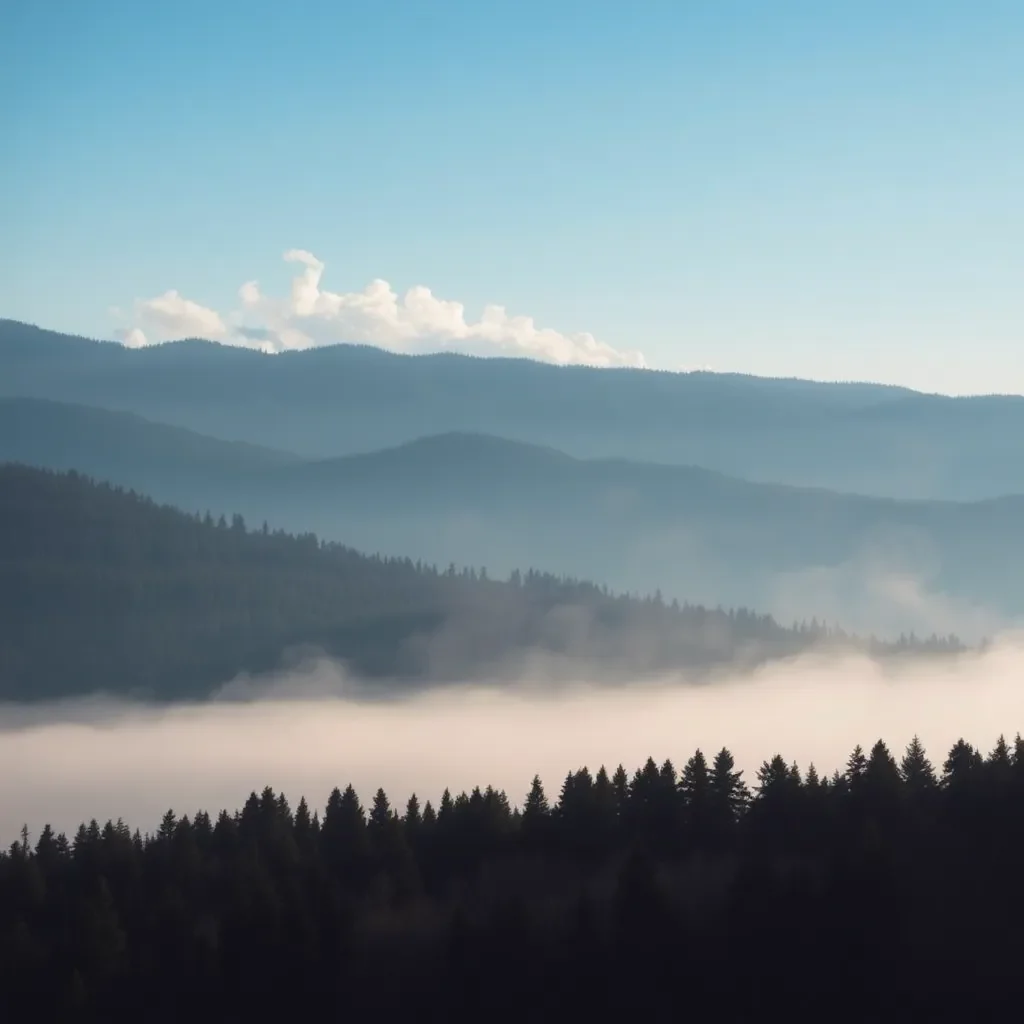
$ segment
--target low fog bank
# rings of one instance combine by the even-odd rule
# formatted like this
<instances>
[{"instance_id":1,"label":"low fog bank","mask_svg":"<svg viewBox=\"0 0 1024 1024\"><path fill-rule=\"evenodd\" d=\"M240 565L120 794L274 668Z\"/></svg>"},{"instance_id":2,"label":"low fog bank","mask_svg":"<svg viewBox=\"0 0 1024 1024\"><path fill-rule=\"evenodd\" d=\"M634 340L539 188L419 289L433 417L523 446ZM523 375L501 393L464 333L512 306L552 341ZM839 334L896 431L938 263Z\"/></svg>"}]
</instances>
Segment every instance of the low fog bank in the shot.
<instances>
[{"instance_id":1,"label":"low fog bank","mask_svg":"<svg viewBox=\"0 0 1024 1024\"><path fill-rule=\"evenodd\" d=\"M534 773L539 773L553 802L568 770L623 764L631 774L650 755L682 765L698 746L709 754L728 745L751 785L758 765L778 751L804 769L812 762L825 774L842 766L853 747L883 738L897 755L917 732L937 767L960 736L988 750L1001 732L1010 737L1024 726L1024 635L1002 635L987 650L942 658L869 659L861 656L808 655L695 687L679 676L624 686L596 686L584 680L552 686L540 669L511 685L483 683L443 687L403 697L367 699L368 690L331 661L310 659L287 674L234 681L209 703L160 707L97 697L54 705L0 705L0 842L10 843L25 822L34 837L45 822L70 834L82 820L123 817L130 826L152 831L168 807L180 814L240 808L249 793L269 784L296 804L301 794L321 810L332 787L353 783L366 806L380 785L398 808L413 791L436 804L445 786L456 792L492 783L520 804Z\"/></svg>"}]
</instances>

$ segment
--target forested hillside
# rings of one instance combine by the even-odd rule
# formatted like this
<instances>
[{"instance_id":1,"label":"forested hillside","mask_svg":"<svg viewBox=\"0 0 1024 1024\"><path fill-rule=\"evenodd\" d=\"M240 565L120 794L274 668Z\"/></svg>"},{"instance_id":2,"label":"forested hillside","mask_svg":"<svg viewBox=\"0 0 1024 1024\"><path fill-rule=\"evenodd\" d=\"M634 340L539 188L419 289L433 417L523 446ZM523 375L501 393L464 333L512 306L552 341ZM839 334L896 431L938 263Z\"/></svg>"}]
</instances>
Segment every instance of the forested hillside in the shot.
<instances>
[{"instance_id":1,"label":"forested hillside","mask_svg":"<svg viewBox=\"0 0 1024 1024\"><path fill-rule=\"evenodd\" d=\"M784 620L826 616L860 632L884 635L945 629L980 636L1024 615L1024 495L982 502L902 501L742 480L698 467L572 457L555 449L478 434L452 433L417 439L399 447L318 461L205 436L126 413L43 400L0 398L0 459L60 470L75 469L186 509L240 515L296 533L310 532L364 550L440 564L484 565L497 577L531 564L554 574L596 581L620 592L655 593L712 606L755 607ZM917 600L905 599L905 580L919 589Z\"/></svg>"},{"instance_id":2,"label":"forested hillside","mask_svg":"<svg viewBox=\"0 0 1024 1024\"><path fill-rule=\"evenodd\" d=\"M28 828L0 859L0 1008L13 1021L27 1005L36 1020L86 1021L293 1020L540 1021L670 1021L709 1017L723 1022L997 1021L1019 1017L1020 923L1024 900L1019 851L1024 838L1024 741L998 740L988 757L960 739L936 771L916 738L898 763L883 742L852 752L844 769L827 778L775 754L746 782L726 748L710 759L698 750L681 767L650 759L630 776L625 769L571 770L550 800L539 777L512 798L490 787L422 803L414 794L399 808L379 789L365 808L353 787L333 789L322 813L267 786L235 814L168 810L155 833L144 836L123 821L83 824L73 837Z\"/></svg>"},{"instance_id":3,"label":"forested hillside","mask_svg":"<svg viewBox=\"0 0 1024 1024\"><path fill-rule=\"evenodd\" d=\"M545 672L586 670L593 677L626 679L642 673L682 670L698 674L728 664L740 667L803 650L816 643L854 644L852 639L817 625L785 629L769 617L742 610L730 612L613 595L594 585L527 570L503 582L487 578L485 570L425 567L407 560L371 557L309 535L294 536L262 526L250 531L243 520L193 516L72 473L59 474L9 464L0 468L0 698L27 700L104 691L168 699L204 696L239 673L273 669L290 648L312 645L345 662L360 676L395 682L454 681L520 672L534 655L548 656ZM957 647L955 640L908 645L939 653ZM902 645L875 645L880 653L899 650Z\"/></svg>"}]
</instances>

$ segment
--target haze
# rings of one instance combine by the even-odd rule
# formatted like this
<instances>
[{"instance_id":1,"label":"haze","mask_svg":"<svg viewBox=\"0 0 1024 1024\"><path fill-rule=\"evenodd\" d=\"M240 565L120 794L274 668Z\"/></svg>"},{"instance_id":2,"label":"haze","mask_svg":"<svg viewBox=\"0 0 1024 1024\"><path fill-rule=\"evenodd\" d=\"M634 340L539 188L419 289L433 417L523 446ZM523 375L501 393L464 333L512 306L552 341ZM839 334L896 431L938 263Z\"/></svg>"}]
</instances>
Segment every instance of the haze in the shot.
<instances>
[{"instance_id":1,"label":"haze","mask_svg":"<svg viewBox=\"0 0 1024 1024\"><path fill-rule=\"evenodd\" d=\"M445 786L454 792L492 784L520 803L534 773L540 774L553 800L567 771L623 763L631 774L650 755L682 765L698 746L709 753L728 745L751 785L758 765L778 751L805 770L812 761L823 775L843 766L853 747L883 738L897 755L917 732L937 766L961 735L987 751L999 735L1024 728L1024 637L1004 635L986 651L941 659L916 659L885 667L866 658L830 659L809 655L739 678L696 687L679 678L629 686L547 685L539 675L510 684L445 687L406 699L371 700L360 696L338 666L322 659L287 675L239 681L208 703L161 708L95 699L42 706L7 705L0 712L0 840L11 842L24 822L35 835L46 821L70 834L82 820L122 817L133 827L151 831L169 806L179 813L241 807L251 790L270 785L296 803L302 794L321 811L331 788L353 782L365 806L380 785L398 807L414 792L436 804Z\"/></svg>"}]
</instances>

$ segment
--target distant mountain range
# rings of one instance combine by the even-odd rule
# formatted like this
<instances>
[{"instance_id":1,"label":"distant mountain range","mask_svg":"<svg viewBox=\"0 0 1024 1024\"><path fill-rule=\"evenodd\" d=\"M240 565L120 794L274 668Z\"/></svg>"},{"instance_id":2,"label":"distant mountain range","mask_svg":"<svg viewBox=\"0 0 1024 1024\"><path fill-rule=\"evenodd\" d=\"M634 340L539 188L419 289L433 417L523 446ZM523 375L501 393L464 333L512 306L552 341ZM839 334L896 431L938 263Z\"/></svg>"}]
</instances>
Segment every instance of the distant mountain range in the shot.
<instances>
[{"instance_id":1,"label":"distant mountain range","mask_svg":"<svg viewBox=\"0 0 1024 1024\"><path fill-rule=\"evenodd\" d=\"M0 399L0 459L55 469L73 468L193 510L243 514L251 523L266 520L291 530L307 530L362 550L423 559L431 563L485 566L494 575L528 567L601 581L617 589L715 604L757 607L787 620L815 616L886 635L902 630L983 633L1024 612L1024 496L965 503L877 498L737 479L712 470L607 458L583 460L546 447L478 434L447 432L371 453L312 460L272 449L218 440L129 414L38 399Z\"/></svg>"},{"instance_id":2,"label":"distant mountain range","mask_svg":"<svg viewBox=\"0 0 1024 1024\"><path fill-rule=\"evenodd\" d=\"M0 321L0 395L45 398L129 412L213 437L291 451L313 460L395 447L426 436L453 433L484 434L556 449L577 457L699 466L752 481L817 487L881 497L974 500L1024 492L1024 397L949 398L870 384L833 384L704 373L687 374L552 366L524 360L470 358L456 355L402 356L363 346L343 345L273 356L201 341L184 341L137 350L54 333L11 321Z\"/></svg>"}]
</instances>

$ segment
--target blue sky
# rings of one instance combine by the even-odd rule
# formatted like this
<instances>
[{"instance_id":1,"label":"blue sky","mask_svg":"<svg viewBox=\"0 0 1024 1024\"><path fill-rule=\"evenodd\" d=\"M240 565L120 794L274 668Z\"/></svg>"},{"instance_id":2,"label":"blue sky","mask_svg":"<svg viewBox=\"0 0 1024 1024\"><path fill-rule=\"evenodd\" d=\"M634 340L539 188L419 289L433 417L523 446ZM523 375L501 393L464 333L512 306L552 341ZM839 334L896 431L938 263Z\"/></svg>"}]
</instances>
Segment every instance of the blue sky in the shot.
<instances>
[{"instance_id":1,"label":"blue sky","mask_svg":"<svg viewBox=\"0 0 1024 1024\"><path fill-rule=\"evenodd\" d=\"M1013 2L657 2L324 3L67 1L8 5L0 37L0 315L94 336L153 341L186 331L278 347L353 338L409 350L450 347L612 363L638 361L670 369L697 367L832 379L865 378L954 393L1024 389L1024 4Z\"/></svg>"}]
</instances>

